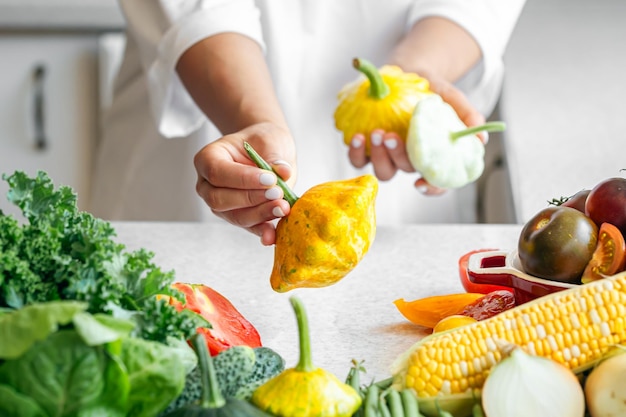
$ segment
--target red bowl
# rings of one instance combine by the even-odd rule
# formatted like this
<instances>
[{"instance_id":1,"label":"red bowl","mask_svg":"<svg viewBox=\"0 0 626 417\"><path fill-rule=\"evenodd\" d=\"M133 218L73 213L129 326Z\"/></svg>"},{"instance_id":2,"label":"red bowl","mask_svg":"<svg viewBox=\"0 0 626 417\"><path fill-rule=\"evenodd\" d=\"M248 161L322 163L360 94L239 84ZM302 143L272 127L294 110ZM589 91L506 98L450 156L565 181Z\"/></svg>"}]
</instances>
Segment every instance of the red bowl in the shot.
<instances>
[{"instance_id":1,"label":"red bowl","mask_svg":"<svg viewBox=\"0 0 626 417\"><path fill-rule=\"evenodd\" d=\"M487 251L471 254L468 260L467 273L470 281L475 283L484 284L493 284L512 288L518 305L546 295L577 286L579 284L573 284L539 278L528 274L524 272L518 256L517 251L506 252L504 251Z\"/></svg>"}]
</instances>

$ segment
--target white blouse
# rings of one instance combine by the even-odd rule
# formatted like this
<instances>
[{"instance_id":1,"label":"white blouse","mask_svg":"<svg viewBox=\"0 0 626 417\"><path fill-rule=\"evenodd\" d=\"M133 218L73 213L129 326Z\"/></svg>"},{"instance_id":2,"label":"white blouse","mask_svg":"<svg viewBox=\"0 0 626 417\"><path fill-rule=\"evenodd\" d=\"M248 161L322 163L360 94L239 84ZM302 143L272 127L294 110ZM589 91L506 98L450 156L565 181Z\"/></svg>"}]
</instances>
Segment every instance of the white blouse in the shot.
<instances>
[{"instance_id":1,"label":"white blouse","mask_svg":"<svg viewBox=\"0 0 626 417\"><path fill-rule=\"evenodd\" d=\"M195 173L192 163L193 155L205 144L222 136L195 104L175 72L176 63L184 51L199 40L221 32L237 32L253 38L264 51L280 102L297 144L298 158L298 181L295 188L297 195L322 182L347 178L369 172L369 168L357 170L350 165L341 134L334 126L333 114L340 88L358 76L351 64L353 57L364 57L379 66L385 64L388 53L416 21L426 16L439 15L455 21L476 38L484 59L457 84L485 116L493 110L501 89L504 51L524 4L524 0L340 0L159 0L119 0L127 21L127 43L124 59L116 81L113 102L105 120L97 161L91 208L96 214L111 219L138 220L217 220L195 193ZM391 181L381 182L377 205L379 225L409 222L456 222L473 221L473 214L466 200L472 196L471 190L450 191L441 197L424 197L412 187L418 174L398 173Z\"/></svg>"}]
</instances>

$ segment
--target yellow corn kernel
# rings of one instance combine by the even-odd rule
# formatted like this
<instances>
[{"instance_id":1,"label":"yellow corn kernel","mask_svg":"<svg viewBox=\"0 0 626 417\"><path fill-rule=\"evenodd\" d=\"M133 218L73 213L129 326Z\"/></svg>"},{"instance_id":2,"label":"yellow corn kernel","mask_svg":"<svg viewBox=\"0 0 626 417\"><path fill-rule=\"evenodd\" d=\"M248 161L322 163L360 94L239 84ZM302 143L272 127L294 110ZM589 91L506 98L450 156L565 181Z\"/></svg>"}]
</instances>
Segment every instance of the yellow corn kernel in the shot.
<instances>
[{"instance_id":1,"label":"yellow corn kernel","mask_svg":"<svg viewBox=\"0 0 626 417\"><path fill-rule=\"evenodd\" d=\"M414 389L418 396L425 397L466 392L471 389L480 390L491 368L503 358L500 348L503 344L517 344L532 354L548 357L576 371L590 366L614 346L626 342L626 332L623 314L626 310L626 272L617 275L543 297L501 313L492 318L434 335L417 344L409 354L402 368L395 374L396 380L406 387ZM417 377L406 378L407 373Z\"/></svg>"}]
</instances>

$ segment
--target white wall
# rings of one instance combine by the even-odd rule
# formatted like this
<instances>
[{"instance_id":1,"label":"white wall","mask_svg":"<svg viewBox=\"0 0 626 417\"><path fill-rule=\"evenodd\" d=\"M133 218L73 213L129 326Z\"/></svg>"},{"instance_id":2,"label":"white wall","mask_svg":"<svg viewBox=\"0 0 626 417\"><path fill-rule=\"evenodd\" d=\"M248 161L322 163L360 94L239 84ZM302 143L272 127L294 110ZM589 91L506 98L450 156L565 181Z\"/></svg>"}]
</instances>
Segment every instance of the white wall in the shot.
<instances>
[{"instance_id":1,"label":"white wall","mask_svg":"<svg viewBox=\"0 0 626 417\"><path fill-rule=\"evenodd\" d=\"M502 105L503 116L509 123L504 142L508 156L518 222L523 223L547 205L547 201L555 197L571 195L584 188L590 188L603 178L626 175L621 169L626 169L626 0L529 0L512 38L506 55L507 73Z\"/></svg>"}]
</instances>

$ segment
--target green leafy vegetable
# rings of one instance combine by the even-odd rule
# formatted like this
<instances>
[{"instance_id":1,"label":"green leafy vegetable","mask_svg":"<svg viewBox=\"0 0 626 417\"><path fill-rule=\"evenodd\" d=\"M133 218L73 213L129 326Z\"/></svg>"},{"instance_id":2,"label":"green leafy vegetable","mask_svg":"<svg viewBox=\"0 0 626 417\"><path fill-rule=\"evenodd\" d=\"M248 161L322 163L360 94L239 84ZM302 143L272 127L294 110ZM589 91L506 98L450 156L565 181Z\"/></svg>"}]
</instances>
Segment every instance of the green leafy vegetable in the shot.
<instances>
[{"instance_id":1,"label":"green leafy vegetable","mask_svg":"<svg viewBox=\"0 0 626 417\"><path fill-rule=\"evenodd\" d=\"M0 382L10 386L20 393L34 399L49 416L58 416L69 415L87 407L93 403L104 403L103 399L106 395L105 371L109 363L104 347L93 348L85 345L74 330L61 330L51 335L43 341L38 343L18 359L5 362L0 368Z\"/></svg>"},{"instance_id":2,"label":"green leafy vegetable","mask_svg":"<svg viewBox=\"0 0 626 417\"><path fill-rule=\"evenodd\" d=\"M47 415L36 402L29 397L18 393L12 388L6 385L0 384L0 397L3 401L0 401L0 415L4 416L21 417L48 417Z\"/></svg>"},{"instance_id":3,"label":"green leafy vegetable","mask_svg":"<svg viewBox=\"0 0 626 417\"><path fill-rule=\"evenodd\" d=\"M131 337L128 332L134 323L98 314L92 315L84 311L84 304L70 301L58 301L28 306L18 310L0 315L0 335L11 343L2 343L3 348L14 342L20 346L19 352L0 358L0 416L59 416L153 417L179 396L185 384L185 376L197 363L195 352L184 340L170 338L164 343ZM88 330L89 325L102 334ZM34 320L23 321L34 316ZM42 320L47 316L53 319Z\"/></svg>"},{"instance_id":4,"label":"green leafy vegetable","mask_svg":"<svg viewBox=\"0 0 626 417\"><path fill-rule=\"evenodd\" d=\"M77 209L77 197L70 187L62 186L55 189L49 177L42 171L33 179L22 172L17 171L11 176L2 175L9 185L8 200L21 209L24 222L0 212L0 308L18 309L34 303L61 300L74 300L84 302L88 313L103 313L124 319L130 318L136 322L135 333L142 338L164 342L169 337L188 339L198 326L207 326L206 321L190 311L180 314L166 302L155 298L156 293L177 297L177 292L169 287L174 280L174 272L164 272L152 262L153 253L143 249L128 253L124 245L114 242L115 231L109 223Z\"/></svg>"},{"instance_id":5,"label":"green leafy vegetable","mask_svg":"<svg viewBox=\"0 0 626 417\"><path fill-rule=\"evenodd\" d=\"M12 341L8 343L0 343L0 360L17 358L26 352L37 341L46 339L49 335L57 330L59 326L70 323L78 312L86 311L86 303L66 301L67 302L55 302L47 304L38 304L25 307L19 310L4 313L0 313L0 341Z\"/></svg>"}]
</instances>

